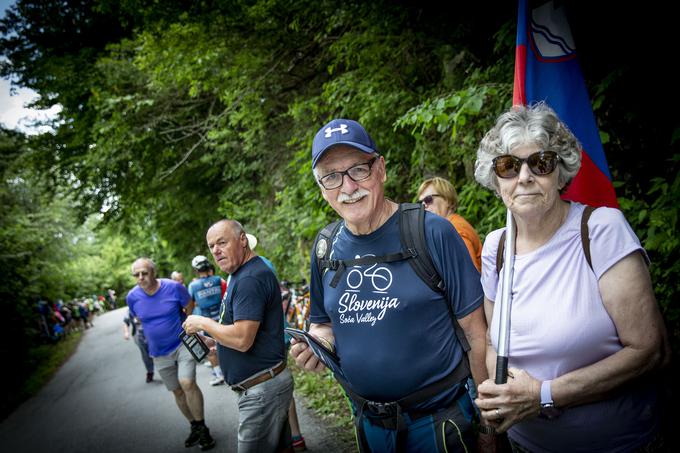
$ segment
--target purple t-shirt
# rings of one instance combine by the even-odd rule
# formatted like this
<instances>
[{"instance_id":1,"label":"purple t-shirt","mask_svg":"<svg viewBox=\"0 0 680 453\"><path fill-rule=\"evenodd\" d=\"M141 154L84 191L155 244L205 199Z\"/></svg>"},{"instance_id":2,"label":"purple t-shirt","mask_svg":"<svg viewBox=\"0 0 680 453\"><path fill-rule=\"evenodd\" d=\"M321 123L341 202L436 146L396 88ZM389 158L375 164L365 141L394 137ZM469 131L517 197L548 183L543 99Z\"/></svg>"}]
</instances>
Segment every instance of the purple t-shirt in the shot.
<instances>
[{"instance_id":1,"label":"purple t-shirt","mask_svg":"<svg viewBox=\"0 0 680 453\"><path fill-rule=\"evenodd\" d=\"M539 380L549 380L602 360L622 349L614 323L605 308L599 291L598 280L608 269L633 252L640 251L646 257L638 239L619 210L610 208L598 208L588 221L593 270L586 261L581 241L580 226L584 205L572 203L566 221L546 244L533 251L515 257L509 350L509 366L523 369ZM557 419L532 418L515 425L510 431L510 436L532 451L625 451L649 441L656 425L655 396L652 389L642 385L609 399L568 409ZM482 284L486 298L494 302L502 292L502 284L496 272L496 255L502 229L490 233L485 240L482 255ZM494 349L498 346L500 307L499 303L494 305L490 334Z\"/></svg>"},{"instance_id":2,"label":"purple t-shirt","mask_svg":"<svg viewBox=\"0 0 680 453\"><path fill-rule=\"evenodd\" d=\"M139 318L142 323L149 348L149 353L153 358L166 355L177 349L181 342L179 336L182 330L181 326L185 316L183 309L188 303L190 298L186 288L181 284L173 280L161 278L159 290L149 297L138 285L128 292L126 299L131 315Z\"/></svg>"}]
</instances>

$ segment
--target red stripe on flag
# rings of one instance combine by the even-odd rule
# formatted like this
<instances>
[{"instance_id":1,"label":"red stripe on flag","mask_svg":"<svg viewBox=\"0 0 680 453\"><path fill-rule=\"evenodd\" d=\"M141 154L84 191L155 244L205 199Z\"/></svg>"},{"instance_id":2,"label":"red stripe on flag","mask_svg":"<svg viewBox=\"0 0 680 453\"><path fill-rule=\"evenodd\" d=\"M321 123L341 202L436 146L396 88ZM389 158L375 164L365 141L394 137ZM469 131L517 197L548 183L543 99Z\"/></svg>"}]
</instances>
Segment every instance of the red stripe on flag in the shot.
<instances>
[{"instance_id":1,"label":"red stripe on flag","mask_svg":"<svg viewBox=\"0 0 680 453\"><path fill-rule=\"evenodd\" d=\"M567 191L562 195L562 199L574 201L593 206L606 206L615 208L619 207L613 187L608 177L598 168L585 151L583 151L580 170L569 186Z\"/></svg>"},{"instance_id":2,"label":"red stripe on flag","mask_svg":"<svg viewBox=\"0 0 680 453\"><path fill-rule=\"evenodd\" d=\"M522 105L526 104L526 92L525 88L526 72L526 45L517 45L516 49L514 78L513 101L513 105Z\"/></svg>"}]
</instances>

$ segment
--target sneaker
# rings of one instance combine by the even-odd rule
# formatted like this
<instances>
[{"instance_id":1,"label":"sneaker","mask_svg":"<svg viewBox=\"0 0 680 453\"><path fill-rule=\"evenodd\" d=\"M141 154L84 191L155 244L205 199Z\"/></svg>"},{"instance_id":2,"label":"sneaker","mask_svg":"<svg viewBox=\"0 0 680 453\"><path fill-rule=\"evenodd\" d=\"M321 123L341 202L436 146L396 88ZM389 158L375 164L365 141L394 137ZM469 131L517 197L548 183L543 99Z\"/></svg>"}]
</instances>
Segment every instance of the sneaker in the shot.
<instances>
[{"instance_id":1,"label":"sneaker","mask_svg":"<svg viewBox=\"0 0 680 453\"><path fill-rule=\"evenodd\" d=\"M307 451L305 441L303 436L299 436L299 438L294 438L292 443L293 449L296 453L297 452Z\"/></svg>"},{"instance_id":2,"label":"sneaker","mask_svg":"<svg viewBox=\"0 0 680 453\"><path fill-rule=\"evenodd\" d=\"M151 383L153 380L153 373L147 373L146 376L146 383Z\"/></svg>"},{"instance_id":3,"label":"sneaker","mask_svg":"<svg viewBox=\"0 0 680 453\"><path fill-rule=\"evenodd\" d=\"M217 376L210 380L209 383L212 387L213 386L221 385L225 383L224 377L222 376Z\"/></svg>"},{"instance_id":4,"label":"sneaker","mask_svg":"<svg viewBox=\"0 0 680 453\"><path fill-rule=\"evenodd\" d=\"M185 441L185 447L189 448L198 444L200 440L201 432L201 428L203 427L197 427L199 426L192 425L191 427L191 431L189 435Z\"/></svg>"},{"instance_id":5,"label":"sneaker","mask_svg":"<svg viewBox=\"0 0 680 453\"><path fill-rule=\"evenodd\" d=\"M205 451L211 449L216 445L216 441L211 437L209 430L206 426L201 426L199 433L199 442L201 449Z\"/></svg>"}]
</instances>

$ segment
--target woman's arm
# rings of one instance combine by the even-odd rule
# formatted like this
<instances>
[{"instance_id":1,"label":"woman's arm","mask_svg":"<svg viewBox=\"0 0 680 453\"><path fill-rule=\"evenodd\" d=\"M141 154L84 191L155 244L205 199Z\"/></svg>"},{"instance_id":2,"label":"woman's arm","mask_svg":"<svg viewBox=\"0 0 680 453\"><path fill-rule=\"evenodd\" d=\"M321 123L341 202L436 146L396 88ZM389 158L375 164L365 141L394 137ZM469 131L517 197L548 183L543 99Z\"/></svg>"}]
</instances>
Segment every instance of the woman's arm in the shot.
<instances>
[{"instance_id":1,"label":"woman's arm","mask_svg":"<svg viewBox=\"0 0 680 453\"><path fill-rule=\"evenodd\" d=\"M552 382L552 397L557 407L568 407L594 401L607 397L614 390L626 383L642 375L667 363L669 358L669 346L665 327L653 293L651 281L647 268L640 253L635 252L620 260L602 275L599 281L599 287L605 308L614 323L623 348L614 354L589 366L576 370L559 377Z\"/></svg>"},{"instance_id":2,"label":"woman's arm","mask_svg":"<svg viewBox=\"0 0 680 453\"><path fill-rule=\"evenodd\" d=\"M588 366L572 371L553 380L551 387L552 398L556 406L561 408L579 405L603 399L624 384L667 363L669 355L669 347L664 325L653 294L649 274L641 255L635 252L622 259L603 274L599 282L599 288L605 308L615 324L623 348L610 356ZM538 415L540 407L540 382L523 370L511 369L508 384L496 385L490 380L479 387L480 398L476 401L483 417L490 422L496 422L500 415L502 421L498 421L498 430L503 431L524 418Z\"/></svg>"}]
</instances>

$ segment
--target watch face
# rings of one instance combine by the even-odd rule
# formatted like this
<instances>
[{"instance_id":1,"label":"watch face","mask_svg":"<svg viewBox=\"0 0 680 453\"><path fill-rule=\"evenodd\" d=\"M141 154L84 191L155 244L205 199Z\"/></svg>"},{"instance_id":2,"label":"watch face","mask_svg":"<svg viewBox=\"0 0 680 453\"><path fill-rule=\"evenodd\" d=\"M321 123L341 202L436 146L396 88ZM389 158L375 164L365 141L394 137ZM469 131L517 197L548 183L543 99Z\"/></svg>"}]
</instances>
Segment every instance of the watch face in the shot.
<instances>
[{"instance_id":1,"label":"watch face","mask_svg":"<svg viewBox=\"0 0 680 453\"><path fill-rule=\"evenodd\" d=\"M551 404L544 404L546 405L542 405L540 413L541 417L548 419L554 419L560 416L562 412L562 411L553 405Z\"/></svg>"}]
</instances>

